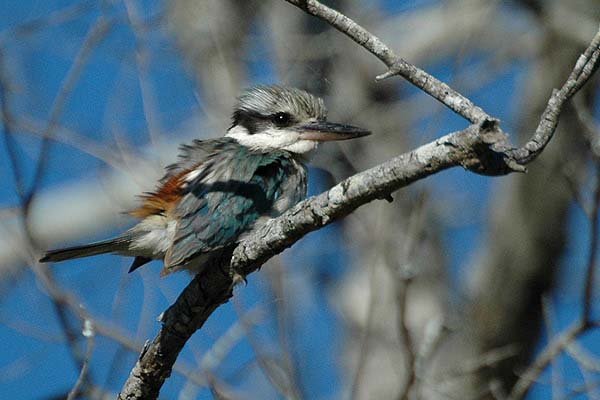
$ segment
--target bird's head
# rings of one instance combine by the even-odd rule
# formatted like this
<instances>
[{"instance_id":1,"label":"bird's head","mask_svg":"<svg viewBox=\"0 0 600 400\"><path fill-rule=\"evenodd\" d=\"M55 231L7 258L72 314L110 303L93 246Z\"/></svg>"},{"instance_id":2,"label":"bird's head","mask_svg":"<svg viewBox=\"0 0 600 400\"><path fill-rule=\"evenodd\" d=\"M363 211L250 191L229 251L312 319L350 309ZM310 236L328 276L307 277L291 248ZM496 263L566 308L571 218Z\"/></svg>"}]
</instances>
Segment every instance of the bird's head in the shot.
<instances>
[{"instance_id":1,"label":"bird's head","mask_svg":"<svg viewBox=\"0 0 600 400\"><path fill-rule=\"evenodd\" d=\"M369 135L370 131L353 126L327 122L326 117L327 111L321 99L299 89L277 86L257 86L246 91L239 99L233 113L232 124L226 136L234 138L241 144L256 150L266 151L273 150L284 150L298 154L307 154L316 148L318 143L323 141L344 140Z\"/></svg>"}]
</instances>

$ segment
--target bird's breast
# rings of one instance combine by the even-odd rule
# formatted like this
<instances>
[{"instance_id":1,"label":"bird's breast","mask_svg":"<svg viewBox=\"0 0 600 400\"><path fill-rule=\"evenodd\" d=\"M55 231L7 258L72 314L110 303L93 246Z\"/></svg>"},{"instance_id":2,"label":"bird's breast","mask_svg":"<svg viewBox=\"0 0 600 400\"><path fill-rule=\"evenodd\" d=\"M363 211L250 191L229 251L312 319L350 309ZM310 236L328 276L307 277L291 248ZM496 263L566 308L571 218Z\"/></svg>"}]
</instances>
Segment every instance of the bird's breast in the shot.
<instances>
[{"instance_id":1,"label":"bird's breast","mask_svg":"<svg viewBox=\"0 0 600 400\"><path fill-rule=\"evenodd\" d=\"M271 217L276 217L295 205L306 197L307 189L307 175L306 168L303 164L296 160L292 160L292 167L288 170L289 172L285 179L281 184L281 191L280 195L275 202L272 210Z\"/></svg>"}]
</instances>

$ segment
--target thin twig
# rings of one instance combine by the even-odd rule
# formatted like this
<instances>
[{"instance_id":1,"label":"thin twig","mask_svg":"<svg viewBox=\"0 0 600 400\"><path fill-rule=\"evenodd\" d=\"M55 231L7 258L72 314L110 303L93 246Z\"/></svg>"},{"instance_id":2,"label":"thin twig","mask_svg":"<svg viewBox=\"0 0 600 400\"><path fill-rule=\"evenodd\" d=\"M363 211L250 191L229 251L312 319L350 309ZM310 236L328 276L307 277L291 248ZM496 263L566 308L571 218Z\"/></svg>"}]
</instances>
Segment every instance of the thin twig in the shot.
<instances>
[{"instance_id":1,"label":"thin twig","mask_svg":"<svg viewBox=\"0 0 600 400\"><path fill-rule=\"evenodd\" d=\"M134 33L136 43L135 56L136 66L139 74L137 74L141 93L143 110L147 125L150 142L155 145L159 141L161 129L160 121L156 114L159 108L154 95L154 91L148 74L149 64L149 52L144 38L143 23L134 0L123 0L127 11L128 22Z\"/></svg>"},{"instance_id":2,"label":"thin twig","mask_svg":"<svg viewBox=\"0 0 600 400\"><path fill-rule=\"evenodd\" d=\"M26 217L29 212L31 204L46 170L47 160L50 142L50 138L53 134L65 107L68 99L79 79L88 60L94 50L108 33L112 23L103 16L99 16L87 33L82 45L63 81L50 109L48 121L47 125L42 135L41 147L38 158L31 185L25 196L22 200L23 204L23 212Z\"/></svg>"},{"instance_id":3,"label":"thin twig","mask_svg":"<svg viewBox=\"0 0 600 400\"><path fill-rule=\"evenodd\" d=\"M284 274L286 270L282 263L278 263L269 275L271 285L273 292L273 298L278 299L274 302L277 325L277 329L279 345L281 356L282 371L273 371L273 369L265 360L264 351L261 349L253 335L249 334L248 339L258 359L258 363L263 369L268 378L280 392L283 397L291 399L304 399L299 382L300 380L297 372L294 366L294 356L289 341L289 315L287 301L288 292L285 287L286 282Z\"/></svg>"},{"instance_id":4,"label":"thin twig","mask_svg":"<svg viewBox=\"0 0 600 400\"><path fill-rule=\"evenodd\" d=\"M576 342L572 342L567 348L566 350L570 357L574 359L580 366L589 371L596 373L600 373L600 361L595 357L587 352L580 344Z\"/></svg>"},{"instance_id":5,"label":"thin twig","mask_svg":"<svg viewBox=\"0 0 600 400\"><path fill-rule=\"evenodd\" d=\"M353 400L359 398L359 390L362 380L368 359L373 323L375 319L375 315L376 297L378 293L378 289L376 283L376 276L377 262L372 262L370 266L369 287L369 294L367 311L365 324L361 335L356 366L353 376L352 383L350 387L350 399Z\"/></svg>"},{"instance_id":6,"label":"thin twig","mask_svg":"<svg viewBox=\"0 0 600 400\"><path fill-rule=\"evenodd\" d=\"M597 176L596 187L594 193L594 199L592 211L590 216L591 228L590 248L586 270L585 287L584 289L582 318L586 325L592 325L592 315L593 291L595 280L596 265L600 231L600 222L598 218L600 206L600 176Z\"/></svg>"},{"instance_id":7,"label":"thin twig","mask_svg":"<svg viewBox=\"0 0 600 400\"><path fill-rule=\"evenodd\" d=\"M539 155L552 138L557 126L560 113L564 104L574 96L589 79L594 73L598 69L600 56L600 28L584 52L578 59L571 73L562 87L558 90L554 90L542 115L539 123L531 139L522 147L511 151L511 156L522 164L529 163Z\"/></svg>"},{"instance_id":8,"label":"thin twig","mask_svg":"<svg viewBox=\"0 0 600 400\"><path fill-rule=\"evenodd\" d=\"M87 337L87 347L86 352L82 366L77 380L74 386L69 393L66 400L72 400L76 399L80 392L86 381L90 362L94 347L95 341L95 334L93 324L90 320L84 320L83 336Z\"/></svg>"},{"instance_id":9,"label":"thin twig","mask_svg":"<svg viewBox=\"0 0 600 400\"><path fill-rule=\"evenodd\" d=\"M41 148L35 170L32 184L28 190L26 189L21 169L16 156L16 144L13 140L13 134L12 130L14 121L11 113L9 99L12 90L8 76L8 63L5 58L5 54L0 51L0 93L2 100L1 109L3 125L3 132L10 163L15 182L15 190L19 198L21 213L21 220L27 241L30 254L36 254L37 246L29 225L29 211L45 169L49 139L66 103L68 97L74 88L85 65L92 51L108 31L108 25L101 16L88 31L87 35L61 86L52 106L47 127L44 131ZM84 362L76 349L77 341L77 333L70 327L68 319L68 311L60 297L54 296L57 292L54 280L47 268L34 263L33 268L37 278L42 283L49 294L60 325L70 346L71 354L77 368L82 369Z\"/></svg>"},{"instance_id":10,"label":"thin twig","mask_svg":"<svg viewBox=\"0 0 600 400\"><path fill-rule=\"evenodd\" d=\"M550 338L555 336L558 330L556 327L556 320L551 300L548 296L543 296L542 301L542 309L546 331L546 335ZM551 376L552 400L556 400L561 393L562 389L564 386L564 378L562 374L561 362L559 357L555 357L551 363Z\"/></svg>"},{"instance_id":11,"label":"thin twig","mask_svg":"<svg viewBox=\"0 0 600 400\"><path fill-rule=\"evenodd\" d=\"M35 33L53 26L61 25L81 17L86 14L92 11L97 2L95 1L86 0L57 10L41 16L30 19L15 26L12 26L0 32L0 44L9 39L18 38Z\"/></svg>"},{"instance_id":12,"label":"thin twig","mask_svg":"<svg viewBox=\"0 0 600 400\"><path fill-rule=\"evenodd\" d=\"M517 382L513 387L507 400L518 400L524 398L527 393L533 384L549 364L556 357L577 337L586 330L586 325L580 322L574 324L560 335L554 338L520 377Z\"/></svg>"},{"instance_id":13,"label":"thin twig","mask_svg":"<svg viewBox=\"0 0 600 400\"><path fill-rule=\"evenodd\" d=\"M396 295L398 311L399 329L399 334L403 351L403 354L405 358L406 378L401 391L397 398L400 400L408 400L410 392L416 381L416 358L410 331L408 328L406 319L408 300L407 302L408 289L411 282L411 278L404 278L397 281Z\"/></svg>"},{"instance_id":14,"label":"thin twig","mask_svg":"<svg viewBox=\"0 0 600 400\"><path fill-rule=\"evenodd\" d=\"M54 134L47 138L54 142L64 144L81 152L89 155L111 166L116 169L125 170L124 162L121 157L115 153L114 149L107 145L104 145L98 141L92 139L83 133L77 132L65 126L55 124ZM14 128L20 130L25 134L43 138L46 137L44 132L47 122L34 118L34 117L21 114L19 118L17 118L12 121Z\"/></svg>"},{"instance_id":15,"label":"thin twig","mask_svg":"<svg viewBox=\"0 0 600 400\"><path fill-rule=\"evenodd\" d=\"M390 268L396 282L395 295L396 293L397 319L398 331L402 353L404 357L405 373L406 378L401 390L397 398L400 400L406 400L409 398L411 391L416 385L418 377L417 374L418 355L413 342L407 320L408 306L408 292L416 272L413 263L414 254L417 248L424 225L423 221L425 205L425 193L421 192L418 200L416 204L413 208L408 223L407 232L403 240L404 246L401 262L396 263L396 268Z\"/></svg>"},{"instance_id":16,"label":"thin twig","mask_svg":"<svg viewBox=\"0 0 600 400\"><path fill-rule=\"evenodd\" d=\"M600 160L600 127L596 122L593 117L582 96L576 96L573 100L574 109L577 117L583 128L583 135L593 156L596 160Z\"/></svg>"}]
</instances>

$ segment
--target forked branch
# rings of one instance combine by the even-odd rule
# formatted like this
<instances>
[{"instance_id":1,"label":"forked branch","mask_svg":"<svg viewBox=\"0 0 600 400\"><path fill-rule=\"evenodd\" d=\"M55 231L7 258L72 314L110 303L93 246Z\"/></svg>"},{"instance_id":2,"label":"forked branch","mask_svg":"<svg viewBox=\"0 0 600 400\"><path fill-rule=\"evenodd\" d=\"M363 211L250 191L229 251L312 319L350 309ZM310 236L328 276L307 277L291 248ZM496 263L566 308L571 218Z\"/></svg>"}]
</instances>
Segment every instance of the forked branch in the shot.
<instances>
[{"instance_id":1,"label":"forked branch","mask_svg":"<svg viewBox=\"0 0 600 400\"><path fill-rule=\"evenodd\" d=\"M390 198L391 193L416 181L452 167L461 166L475 173L487 175L502 175L516 171L524 171L524 166L540 154L553 135L563 106L587 81L597 68L600 56L600 31L579 59L568 79L561 89L553 92L532 139L521 148L514 148L509 145L507 135L500 129L498 120L490 116L479 107L444 83L398 57L378 38L344 15L313 0L287 0L288 2L325 21L348 36L381 60L390 70L379 78L400 75L472 123L468 128L445 136L377 166L346 179L328 191L300 203L279 217L270 221L255 233L241 242L234 251L231 258L225 257L219 266L207 268L193 279L176 301L161 317L162 326L156 338L143 351L120 394L119 399L142 399L156 398L165 379L169 376L178 354L194 332L201 327L214 310L232 296L233 283L256 270L269 259L293 244L305 235L349 214L357 208L373 200Z\"/></svg>"}]
</instances>

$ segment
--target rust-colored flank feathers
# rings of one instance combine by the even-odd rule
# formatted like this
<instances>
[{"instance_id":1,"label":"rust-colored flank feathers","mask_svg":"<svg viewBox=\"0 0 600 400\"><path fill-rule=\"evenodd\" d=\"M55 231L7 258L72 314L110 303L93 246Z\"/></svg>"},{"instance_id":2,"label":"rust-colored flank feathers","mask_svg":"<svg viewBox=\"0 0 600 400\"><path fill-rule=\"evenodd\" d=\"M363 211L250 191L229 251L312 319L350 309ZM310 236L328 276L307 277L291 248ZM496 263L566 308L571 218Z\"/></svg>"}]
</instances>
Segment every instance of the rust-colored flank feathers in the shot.
<instances>
[{"instance_id":1,"label":"rust-colored flank feathers","mask_svg":"<svg viewBox=\"0 0 600 400\"><path fill-rule=\"evenodd\" d=\"M140 196L143 202L141 206L128 212L128 214L134 217L142 219L152 215L164 215L168 213L176 206L182 195L182 186L185 176L192 170L184 170L170 177L154 192L149 192Z\"/></svg>"}]
</instances>

